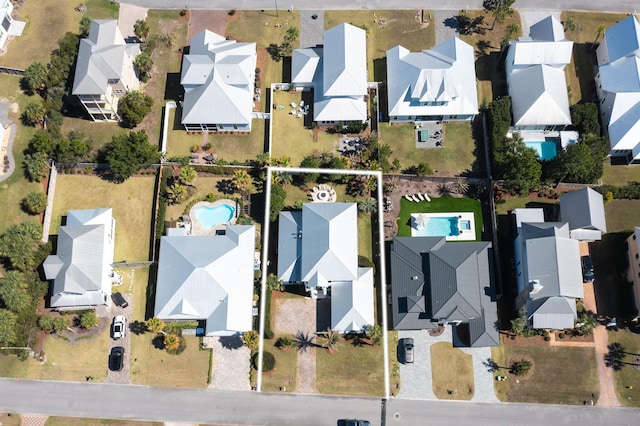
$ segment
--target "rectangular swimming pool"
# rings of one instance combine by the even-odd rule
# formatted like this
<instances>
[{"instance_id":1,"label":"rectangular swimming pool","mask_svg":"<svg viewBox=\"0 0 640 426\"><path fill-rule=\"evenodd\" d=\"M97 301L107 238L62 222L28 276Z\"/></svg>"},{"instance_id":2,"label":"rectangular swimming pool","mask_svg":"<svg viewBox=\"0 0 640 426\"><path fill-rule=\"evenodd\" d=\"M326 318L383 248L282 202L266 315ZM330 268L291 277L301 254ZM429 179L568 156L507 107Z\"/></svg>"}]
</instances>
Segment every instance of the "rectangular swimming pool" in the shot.
<instances>
[{"instance_id":1,"label":"rectangular swimming pool","mask_svg":"<svg viewBox=\"0 0 640 426\"><path fill-rule=\"evenodd\" d=\"M528 147L533 149L537 152L539 160L549 160L555 158L557 155L557 143L550 141L528 141L524 143Z\"/></svg>"},{"instance_id":2,"label":"rectangular swimming pool","mask_svg":"<svg viewBox=\"0 0 640 426\"><path fill-rule=\"evenodd\" d=\"M419 229L416 229L414 235L419 236L458 236L460 232L458 225L459 219L455 215L450 217L430 217L425 226Z\"/></svg>"}]
</instances>

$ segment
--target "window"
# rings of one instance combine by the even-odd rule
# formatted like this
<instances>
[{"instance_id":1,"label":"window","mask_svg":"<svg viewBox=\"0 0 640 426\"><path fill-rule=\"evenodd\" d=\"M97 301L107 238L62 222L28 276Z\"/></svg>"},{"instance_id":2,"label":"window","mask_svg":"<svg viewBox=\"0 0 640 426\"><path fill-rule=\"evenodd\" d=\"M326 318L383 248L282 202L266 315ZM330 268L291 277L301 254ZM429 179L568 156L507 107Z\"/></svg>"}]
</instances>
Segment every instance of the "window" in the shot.
<instances>
[{"instance_id":1,"label":"window","mask_svg":"<svg viewBox=\"0 0 640 426\"><path fill-rule=\"evenodd\" d=\"M632 238L635 242L636 238L636 234L633 234Z\"/></svg>"},{"instance_id":2,"label":"window","mask_svg":"<svg viewBox=\"0 0 640 426\"><path fill-rule=\"evenodd\" d=\"M636 260L637 259L639 258L639 254L637 252L635 255Z\"/></svg>"}]
</instances>

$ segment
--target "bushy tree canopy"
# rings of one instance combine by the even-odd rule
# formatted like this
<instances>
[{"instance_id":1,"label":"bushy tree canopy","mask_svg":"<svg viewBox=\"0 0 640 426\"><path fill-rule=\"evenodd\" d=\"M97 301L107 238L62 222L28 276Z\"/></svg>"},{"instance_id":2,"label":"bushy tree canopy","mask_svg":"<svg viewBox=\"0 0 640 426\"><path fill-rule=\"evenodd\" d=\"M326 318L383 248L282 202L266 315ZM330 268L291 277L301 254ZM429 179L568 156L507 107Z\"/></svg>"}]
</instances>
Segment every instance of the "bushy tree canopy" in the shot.
<instances>
[{"instance_id":1,"label":"bushy tree canopy","mask_svg":"<svg viewBox=\"0 0 640 426\"><path fill-rule=\"evenodd\" d=\"M0 238L0 257L5 258L8 260L12 268L23 271L34 266L36 258L36 252L38 248L38 243L42 236L40 224L32 221L27 221L20 224L10 226Z\"/></svg>"},{"instance_id":2,"label":"bushy tree canopy","mask_svg":"<svg viewBox=\"0 0 640 426\"><path fill-rule=\"evenodd\" d=\"M135 132L131 132L113 137L111 142L106 145L103 151L105 159L109 163L111 171L116 182L123 182L136 172L140 167L159 162L161 158L156 146L149 144L147 134L143 130Z\"/></svg>"},{"instance_id":3,"label":"bushy tree canopy","mask_svg":"<svg viewBox=\"0 0 640 426\"><path fill-rule=\"evenodd\" d=\"M26 290L28 286L25 282L25 277L20 271L8 271L0 281L0 298L4 307L16 313L19 313L30 305L31 301L30 295Z\"/></svg>"},{"instance_id":4,"label":"bushy tree canopy","mask_svg":"<svg viewBox=\"0 0 640 426\"><path fill-rule=\"evenodd\" d=\"M30 214L35 215L43 212L47 205L47 197L45 193L40 191L33 191L28 193L26 197L22 200L22 205L25 210Z\"/></svg>"},{"instance_id":5,"label":"bushy tree canopy","mask_svg":"<svg viewBox=\"0 0 640 426\"><path fill-rule=\"evenodd\" d=\"M578 104L570 106L571 121L580 135L585 135L590 133L596 135L600 135L601 129L598 113L598 109L596 104L591 102Z\"/></svg>"},{"instance_id":6,"label":"bushy tree canopy","mask_svg":"<svg viewBox=\"0 0 640 426\"><path fill-rule=\"evenodd\" d=\"M45 65L40 62L34 62L25 69L23 78L22 80L27 91L27 92L32 93L43 88L46 82L47 74L47 70Z\"/></svg>"},{"instance_id":7,"label":"bushy tree canopy","mask_svg":"<svg viewBox=\"0 0 640 426\"><path fill-rule=\"evenodd\" d=\"M153 99L142 92L134 90L128 93L120 99L118 105L119 113L125 126L132 128L139 124L150 111L153 104Z\"/></svg>"}]
</instances>

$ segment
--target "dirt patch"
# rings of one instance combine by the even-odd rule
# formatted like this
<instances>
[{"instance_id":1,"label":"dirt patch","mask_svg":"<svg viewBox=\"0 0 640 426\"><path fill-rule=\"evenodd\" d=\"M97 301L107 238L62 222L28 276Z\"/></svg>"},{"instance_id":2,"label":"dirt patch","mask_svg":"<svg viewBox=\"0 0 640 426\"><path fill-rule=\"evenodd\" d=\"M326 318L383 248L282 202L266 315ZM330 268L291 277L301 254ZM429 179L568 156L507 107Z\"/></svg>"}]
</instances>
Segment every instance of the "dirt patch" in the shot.
<instances>
[{"instance_id":1,"label":"dirt patch","mask_svg":"<svg viewBox=\"0 0 640 426\"><path fill-rule=\"evenodd\" d=\"M223 36L226 34L227 19L228 13L227 11L219 10L189 10L189 27L187 37L188 43L193 36L204 30L209 30Z\"/></svg>"}]
</instances>

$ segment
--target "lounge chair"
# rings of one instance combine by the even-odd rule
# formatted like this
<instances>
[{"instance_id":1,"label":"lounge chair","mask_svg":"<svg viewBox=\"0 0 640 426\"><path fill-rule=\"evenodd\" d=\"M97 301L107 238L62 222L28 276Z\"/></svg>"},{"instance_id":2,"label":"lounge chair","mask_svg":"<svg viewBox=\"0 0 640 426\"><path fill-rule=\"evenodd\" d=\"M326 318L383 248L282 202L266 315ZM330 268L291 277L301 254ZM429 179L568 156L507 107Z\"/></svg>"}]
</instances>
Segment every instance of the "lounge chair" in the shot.
<instances>
[{"instance_id":1,"label":"lounge chair","mask_svg":"<svg viewBox=\"0 0 640 426\"><path fill-rule=\"evenodd\" d=\"M418 197L420 201L425 201L425 200L424 196L420 193L418 193L417 196Z\"/></svg>"},{"instance_id":2,"label":"lounge chair","mask_svg":"<svg viewBox=\"0 0 640 426\"><path fill-rule=\"evenodd\" d=\"M425 192L424 196L427 202L431 202L431 199Z\"/></svg>"},{"instance_id":3,"label":"lounge chair","mask_svg":"<svg viewBox=\"0 0 640 426\"><path fill-rule=\"evenodd\" d=\"M412 198L414 202L418 202L421 200L415 195L413 195Z\"/></svg>"},{"instance_id":4,"label":"lounge chair","mask_svg":"<svg viewBox=\"0 0 640 426\"><path fill-rule=\"evenodd\" d=\"M406 200L410 201L414 201L411 196L407 194L407 195L404 196Z\"/></svg>"}]
</instances>

